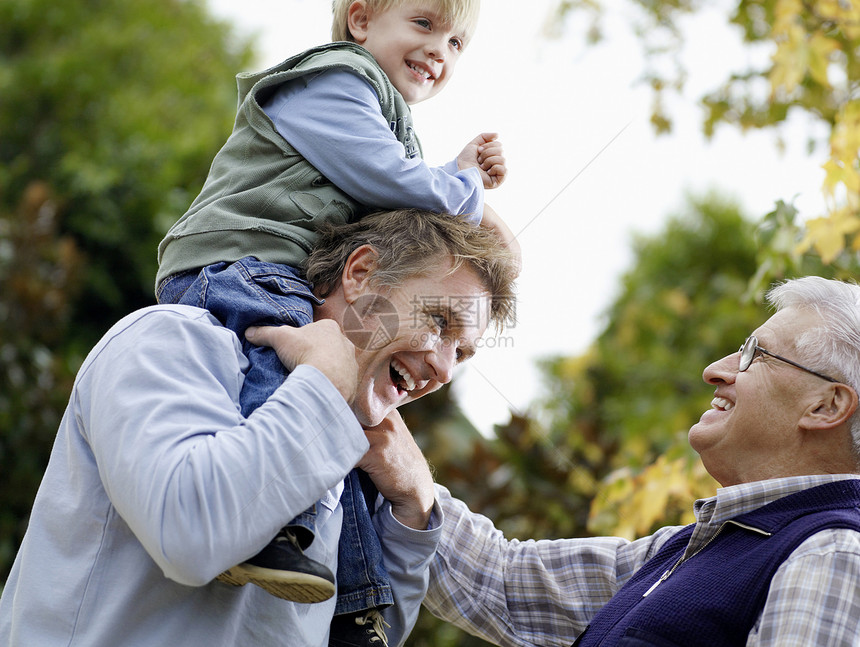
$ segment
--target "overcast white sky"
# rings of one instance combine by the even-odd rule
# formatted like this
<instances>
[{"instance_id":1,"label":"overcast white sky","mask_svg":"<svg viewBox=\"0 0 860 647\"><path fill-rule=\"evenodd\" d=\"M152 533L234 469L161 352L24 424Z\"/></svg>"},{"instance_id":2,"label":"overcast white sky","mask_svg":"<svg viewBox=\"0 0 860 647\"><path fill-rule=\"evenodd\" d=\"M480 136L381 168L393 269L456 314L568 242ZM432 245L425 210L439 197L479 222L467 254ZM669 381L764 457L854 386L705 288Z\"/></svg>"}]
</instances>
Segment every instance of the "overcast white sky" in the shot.
<instances>
[{"instance_id":1,"label":"overcast white sky","mask_svg":"<svg viewBox=\"0 0 860 647\"><path fill-rule=\"evenodd\" d=\"M784 154L778 154L773 133L740 133L724 127L710 143L702 137L696 98L727 77L727 69L742 69L747 56L717 8L687 24L688 101L674 107L675 129L670 137L655 137L650 126L650 93L635 82L642 70L641 54L620 12L608 24L608 39L597 48L587 48L580 39L582 24L570 24L565 38L550 42L541 30L556 0L485 0L477 32L463 56L452 80L440 95L412 108L427 162L438 166L453 158L471 138L483 131L498 131L504 144L510 175L503 186L487 193L487 200L519 235L525 263L519 282L518 324L500 337L486 337L485 346L455 377L455 394L463 409L481 431L490 434L493 424L507 422L510 409L524 413L542 390L534 360L544 356L581 354L601 329L601 315L614 297L618 278L629 266L631 232L656 233L668 217L682 208L685 193L701 194L712 188L736 199L748 215L756 218L771 210L776 199L794 199L803 216L814 216L820 207L821 161L806 154L803 128L798 124ZM244 34L255 36L260 70L306 48L330 40L330 1L324 0L209 0L210 8ZM628 3L610 0L607 4L622 13Z\"/></svg>"}]
</instances>

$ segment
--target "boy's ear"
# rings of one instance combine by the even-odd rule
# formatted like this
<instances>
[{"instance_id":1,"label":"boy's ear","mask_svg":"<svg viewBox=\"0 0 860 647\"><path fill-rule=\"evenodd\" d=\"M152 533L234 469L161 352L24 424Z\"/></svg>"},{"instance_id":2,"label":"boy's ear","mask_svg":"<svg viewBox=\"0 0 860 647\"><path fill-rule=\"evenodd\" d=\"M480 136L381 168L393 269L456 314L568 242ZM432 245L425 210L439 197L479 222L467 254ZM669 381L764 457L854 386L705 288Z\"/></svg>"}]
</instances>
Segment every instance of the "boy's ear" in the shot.
<instances>
[{"instance_id":1,"label":"boy's ear","mask_svg":"<svg viewBox=\"0 0 860 647\"><path fill-rule=\"evenodd\" d=\"M353 303L370 289L372 277L377 266L378 253L371 245L365 244L353 251L348 257L343 270L341 283L345 301L349 304Z\"/></svg>"},{"instance_id":2,"label":"boy's ear","mask_svg":"<svg viewBox=\"0 0 860 647\"><path fill-rule=\"evenodd\" d=\"M369 9L365 0L354 0L347 9L347 27L349 32L356 43L363 44L367 37L367 32L370 15Z\"/></svg>"}]
</instances>

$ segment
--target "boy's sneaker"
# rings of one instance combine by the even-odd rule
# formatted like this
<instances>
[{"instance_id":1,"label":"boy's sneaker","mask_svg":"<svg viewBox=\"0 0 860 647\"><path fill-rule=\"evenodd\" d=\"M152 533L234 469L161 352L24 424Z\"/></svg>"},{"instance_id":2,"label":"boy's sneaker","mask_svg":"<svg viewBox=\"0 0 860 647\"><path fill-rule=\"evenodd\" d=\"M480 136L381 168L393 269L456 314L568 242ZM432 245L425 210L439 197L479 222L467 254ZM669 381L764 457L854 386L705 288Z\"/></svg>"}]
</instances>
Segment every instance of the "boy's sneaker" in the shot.
<instances>
[{"instance_id":1,"label":"boy's sneaker","mask_svg":"<svg viewBox=\"0 0 860 647\"><path fill-rule=\"evenodd\" d=\"M217 580L236 586L252 583L262 588L272 595L289 601L307 603L321 602L332 597L335 590L333 573L326 566L305 556L294 533L283 529L280 534L259 553L245 562L229 569L217 576Z\"/></svg>"},{"instance_id":2,"label":"boy's sneaker","mask_svg":"<svg viewBox=\"0 0 860 647\"><path fill-rule=\"evenodd\" d=\"M389 625L385 622L381 613L376 608L351 614L337 615L333 618L330 630L329 647L388 647L388 643L384 628Z\"/></svg>"}]
</instances>

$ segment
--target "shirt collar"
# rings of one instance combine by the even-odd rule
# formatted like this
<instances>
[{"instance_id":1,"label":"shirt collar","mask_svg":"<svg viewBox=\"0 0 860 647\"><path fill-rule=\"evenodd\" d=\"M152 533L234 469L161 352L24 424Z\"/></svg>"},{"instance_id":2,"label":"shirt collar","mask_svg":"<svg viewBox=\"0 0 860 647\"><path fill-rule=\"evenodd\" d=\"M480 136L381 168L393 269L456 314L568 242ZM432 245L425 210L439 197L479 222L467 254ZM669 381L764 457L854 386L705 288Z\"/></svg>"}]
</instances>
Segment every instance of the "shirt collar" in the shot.
<instances>
[{"instance_id":1,"label":"shirt collar","mask_svg":"<svg viewBox=\"0 0 860 647\"><path fill-rule=\"evenodd\" d=\"M709 524L720 523L759 508L783 497L806 489L827 483L850 479L860 479L859 474L819 474L788 477L751 482L718 489L716 496L696 501L694 508L697 522Z\"/></svg>"}]
</instances>

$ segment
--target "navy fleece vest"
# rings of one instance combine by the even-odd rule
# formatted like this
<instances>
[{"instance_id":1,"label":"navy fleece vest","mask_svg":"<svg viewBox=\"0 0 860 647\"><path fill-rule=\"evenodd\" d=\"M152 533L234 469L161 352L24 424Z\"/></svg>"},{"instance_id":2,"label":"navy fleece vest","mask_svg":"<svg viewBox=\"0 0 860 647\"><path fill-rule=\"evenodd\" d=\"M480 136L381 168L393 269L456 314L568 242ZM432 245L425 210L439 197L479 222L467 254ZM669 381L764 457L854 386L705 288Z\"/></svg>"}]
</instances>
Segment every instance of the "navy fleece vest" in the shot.
<instances>
[{"instance_id":1,"label":"navy fleece vest","mask_svg":"<svg viewBox=\"0 0 860 647\"><path fill-rule=\"evenodd\" d=\"M656 582L681 559L694 527L688 526L674 537L634 575L596 616L574 645L578 647L600 646L635 647L743 646L765 602L771 579L778 568L804 540L819 531L830 528L848 528L860 531L860 480L847 480L822 485L802 491L725 522L713 540L692 557L678 565L667 578L645 595Z\"/></svg>"}]
</instances>

